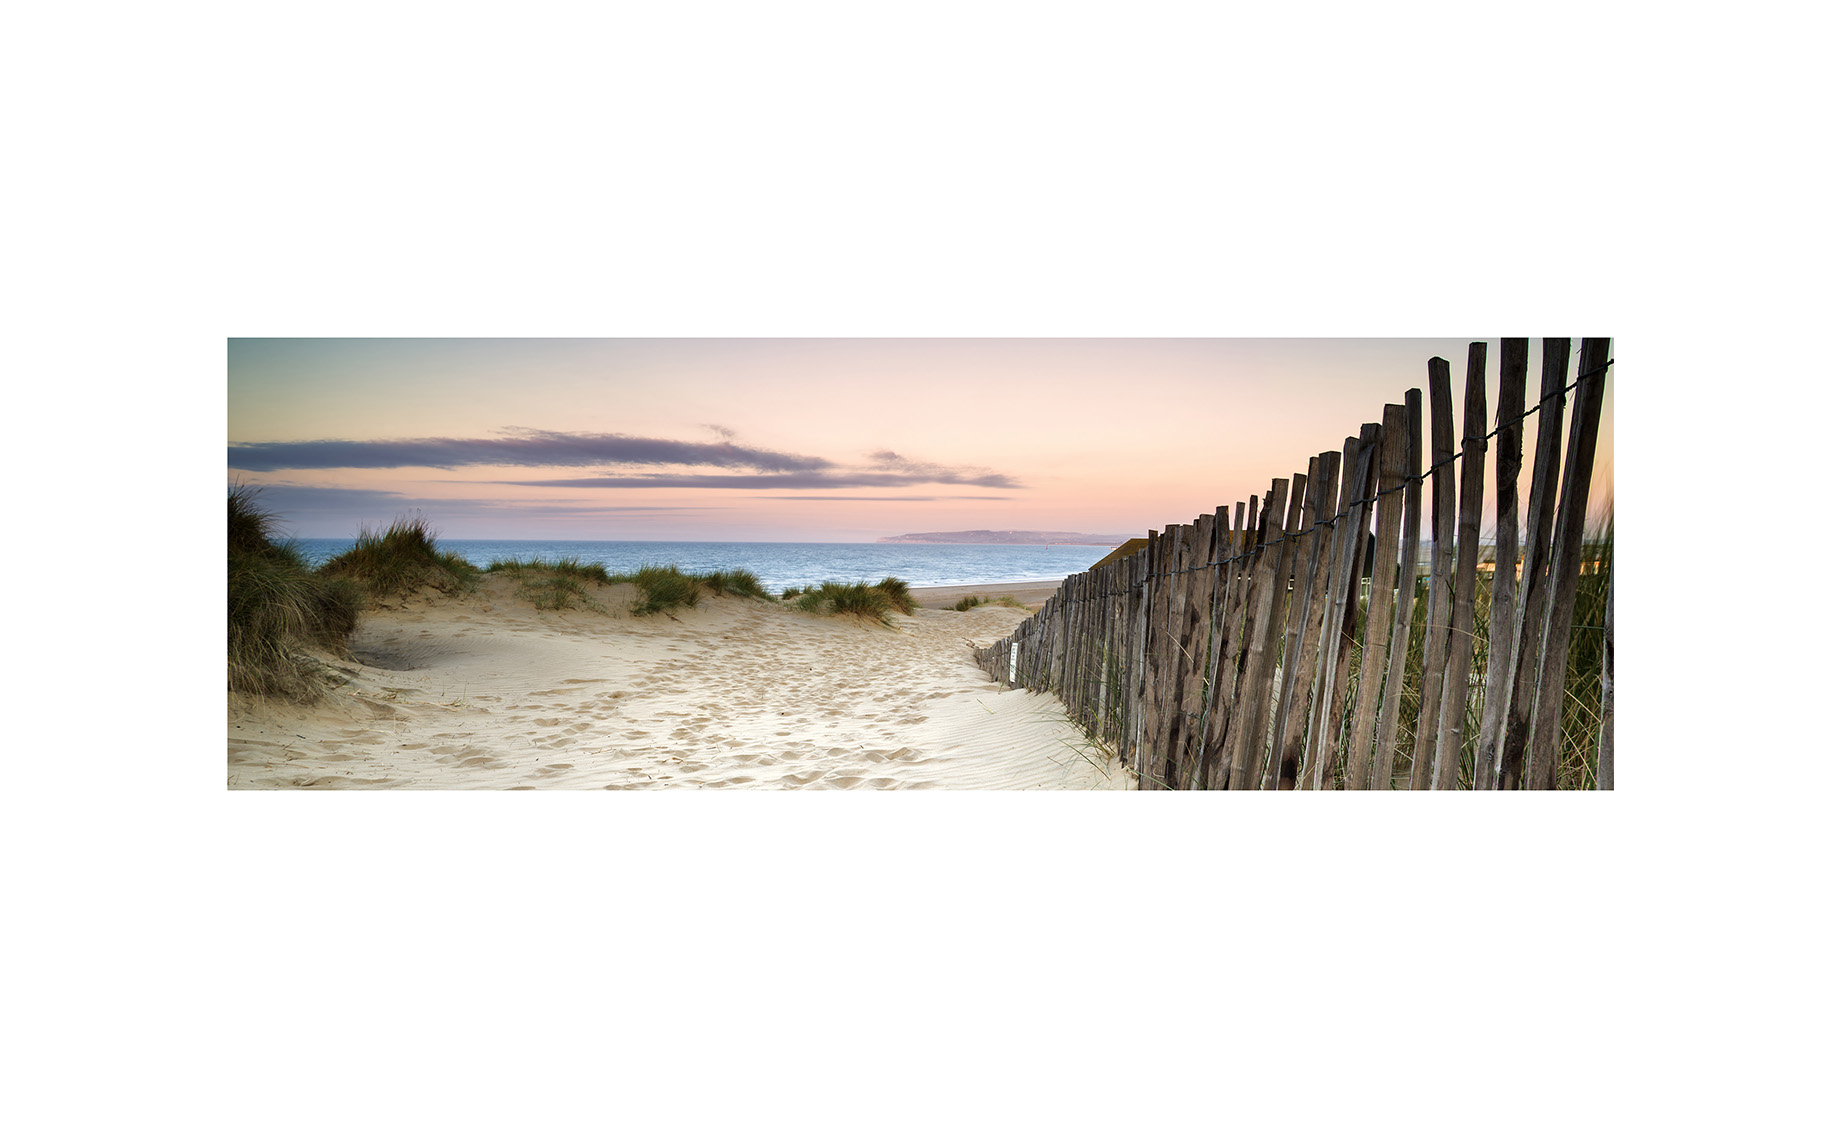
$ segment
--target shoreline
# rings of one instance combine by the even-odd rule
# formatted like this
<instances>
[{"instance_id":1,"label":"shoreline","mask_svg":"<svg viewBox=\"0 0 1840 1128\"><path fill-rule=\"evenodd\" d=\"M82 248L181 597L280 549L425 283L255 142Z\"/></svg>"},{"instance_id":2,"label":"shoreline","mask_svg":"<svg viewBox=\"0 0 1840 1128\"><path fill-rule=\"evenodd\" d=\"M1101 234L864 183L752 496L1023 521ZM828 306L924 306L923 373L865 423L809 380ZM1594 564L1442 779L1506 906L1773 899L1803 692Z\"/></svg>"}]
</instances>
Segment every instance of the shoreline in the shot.
<instances>
[{"instance_id":1,"label":"shoreline","mask_svg":"<svg viewBox=\"0 0 1840 1128\"><path fill-rule=\"evenodd\" d=\"M1040 610L1043 604L1058 591L1065 579L1048 581L1018 581L1003 583L956 585L910 586L910 592L924 609L951 610L958 601L969 594L993 600L1006 595L1025 605L1031 612Z\"/></svg>"}]
</instances>

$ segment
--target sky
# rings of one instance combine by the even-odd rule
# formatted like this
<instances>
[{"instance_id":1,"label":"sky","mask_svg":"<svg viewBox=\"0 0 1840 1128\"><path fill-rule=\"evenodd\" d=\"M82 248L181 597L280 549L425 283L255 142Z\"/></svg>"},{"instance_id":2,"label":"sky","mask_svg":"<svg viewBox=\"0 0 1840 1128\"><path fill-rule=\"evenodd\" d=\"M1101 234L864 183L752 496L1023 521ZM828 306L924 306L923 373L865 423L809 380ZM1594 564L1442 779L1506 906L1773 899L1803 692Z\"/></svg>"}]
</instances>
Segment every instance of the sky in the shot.
<instances>
[{"instance_id":1,"label":"sky","mask_svg":"<svg viewBox=\"0 0 1840 1128\"><path fill-rule=\"evenodd\" d=\"M1138 535L1265 492L1275 476L1288 478L1426 382L1429 357L1449 360L1459 415L1469 340L1488 341L1489 420L1493 427L1499 342L1492 338L1355 339L229 339L228 346L229 483L256 486L291 536L342 537L418 512L445 538L857 542L906 533L977 529L1024 529ZM1593 485L1598 507L1612 494L1614 368L1611 372ZM1540 341L1530 348L1530 390L1539 388Z\"/></svg>"}]
</instances>

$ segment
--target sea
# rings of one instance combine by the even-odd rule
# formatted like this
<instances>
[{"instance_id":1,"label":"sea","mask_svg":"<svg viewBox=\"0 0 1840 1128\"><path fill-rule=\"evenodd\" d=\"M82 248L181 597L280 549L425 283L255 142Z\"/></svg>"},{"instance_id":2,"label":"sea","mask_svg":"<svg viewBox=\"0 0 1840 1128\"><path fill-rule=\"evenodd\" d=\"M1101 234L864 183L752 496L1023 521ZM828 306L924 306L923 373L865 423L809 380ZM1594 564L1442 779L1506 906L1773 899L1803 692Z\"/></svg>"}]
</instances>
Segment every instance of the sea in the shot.
<instances>
[{"instance_id":1,"label":"sea","mask_svg":"<svg viewBox=\"0 0 1840 1128\"><path fill-rule=\"evenodd\" d=\"M439 538L437 548L454 552L480 568L502 559L555 561L572 558L584 564L601 563L611 572L632 572L642 565L676 565L686 573L747 568L773 594L828 581L873 583L891 575L915 587L1045 582L1055 582L1091 566L1112 551L1108 546L1066 545L1034 545L612 541L541 540L471 540ZM351 538L302 538L294 541L310 564L318 565L354 546Z\"/></svg>"}]
</instances>

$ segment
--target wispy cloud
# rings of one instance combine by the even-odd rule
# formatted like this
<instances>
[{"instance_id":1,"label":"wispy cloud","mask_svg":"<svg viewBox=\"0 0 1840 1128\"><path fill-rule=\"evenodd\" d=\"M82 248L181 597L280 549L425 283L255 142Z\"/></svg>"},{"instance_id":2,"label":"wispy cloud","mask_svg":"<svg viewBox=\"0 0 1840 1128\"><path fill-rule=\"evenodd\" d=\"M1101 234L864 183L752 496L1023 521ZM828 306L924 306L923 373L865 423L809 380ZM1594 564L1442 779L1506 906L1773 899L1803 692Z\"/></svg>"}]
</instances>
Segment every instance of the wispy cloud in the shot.
<instances>
[{"instance_id":1,"label":"wispy cloud","mask_svg":"<svg viewBox=\"0 0 1840 1128\"><path fill-rule=\"evenodd\" d=\"M725 506L651 505L577 505L482 498L421 498L395 491L340 487L326 487L282 483L260 485L257 496L259 508L292 515L317 516L328 514L368 513L385 520L392 516L416 510L437 511L466 516L494 515L589 517L714 512L732 508Z\"/></svg>"},{"instance_id":2,"label":"wispy cloud","mask_svg":"<svg viewBox=\"0 0 1840 1128\"><path fill-rule=\"evenodd\" d=\"M227 450L231 469L257 473L292 470L428 468L445 469L478 466L607 468L596 476L495 482L499 485L574 488L675 488L816 490L942 484L1009 490L1022 487L1014 477L982 467L952 466L914 459L886 450L869 453L867 466L844 466L824 457L763 449L736 443L733 430L716 424L704 424L723 438L718 442L695 442L624 435L513 429L491 438L440 438L234 443ZM706 467L750 473L628 473L618 468L648 466Z\"/></svg>"},{"instance_id":3,"label":"wispy cloud","mask_svg":"<svg viewBox=\"0 0 1840 1128\"><path fill-rule=\"evenodd\" d=\"M1021 484L1006 475L990 473L973 476L915 476L867 471L737 475L673 475L663 474L613 475L602 477L501 481L493 484L558 488L701 488L724 489L831 489L899 486L926 483L940 483L982 486L1005 489L1019 488Z\"/></svg>"},{"instance_id":4,"label":"wispy cloud","mask_svg":"<svg viewBox=\"0 0 1840 1128\"><path fill-rule=\"evenodd\" d=\"M749 447L729 441L695 442L600 433L568 433L518 428L490 438L431 438L380 440L323 440L230 444L229 465L234 469L256 472L289 469L380 469L405 467L518 466L676 465L748 468L766 471L815 470L835 465L828 459Z\"/></svg>"}]
</instances>

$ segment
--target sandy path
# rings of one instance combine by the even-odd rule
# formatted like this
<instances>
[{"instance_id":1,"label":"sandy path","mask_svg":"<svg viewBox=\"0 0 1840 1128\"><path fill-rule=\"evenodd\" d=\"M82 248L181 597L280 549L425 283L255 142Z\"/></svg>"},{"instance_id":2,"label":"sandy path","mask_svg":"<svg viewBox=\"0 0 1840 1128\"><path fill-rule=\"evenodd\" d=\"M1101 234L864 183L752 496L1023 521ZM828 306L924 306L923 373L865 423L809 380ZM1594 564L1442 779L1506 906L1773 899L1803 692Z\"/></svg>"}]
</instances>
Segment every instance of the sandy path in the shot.
<instances>
[{"instance_id":1,"label":"sandy path","mask_svg":"<svg viewBox=\"0 0 1840 1128\"><path fill-rule=\"evenodd\" d=\"M638 620L624 613L630 589L603 589L598 597L613 613L539 611L514 596L515 581L492 576L477 594L457 600L421 600L367 617L353 641L354 660L337 663L351 680L314 708L279 707L232 700L229 719L230 788L610 789L671 787L1044 789L1130 788L1128 772L1096 767L1103 754L1086 746L1053 697L998 689L971 663L971 648L1009 633L1025 613L993 605L966 612L922 610L889 630L738 598L706 599L695 609Z\"/></svg>"}]
</instances>

